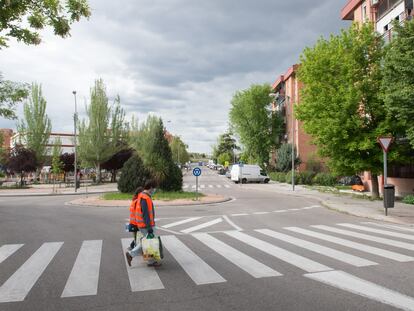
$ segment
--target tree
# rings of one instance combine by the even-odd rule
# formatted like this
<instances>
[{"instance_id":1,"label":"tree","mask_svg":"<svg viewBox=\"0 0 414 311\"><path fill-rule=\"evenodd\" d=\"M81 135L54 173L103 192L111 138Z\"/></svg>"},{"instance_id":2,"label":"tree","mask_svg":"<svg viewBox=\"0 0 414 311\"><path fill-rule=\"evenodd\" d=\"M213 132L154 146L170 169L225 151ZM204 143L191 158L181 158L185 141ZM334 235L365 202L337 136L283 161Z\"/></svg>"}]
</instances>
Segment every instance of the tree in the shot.
<instances>
[{"instance_id":1,"label":"tree","mask_svg":"<svg viewBox=\"0 0 414 311\"><path fill-rule=\"evenodd\" d=\"M62 144L60 138L56 138L52 149L52 163L51 170L54 175L56 175L60 174L63 170L63 163L61 160L62 147L61 146Z\"/></svg>"},{"instance_id":2,"label":"tree","mask_svg":"<svg viewBox=\"0 0 414 311\"><path fill-rule=\"evenodd\" d=\"M145 167L143 162L141 158L136 154L134 154L127 160L122 168L121 174L120 178L118 182L118 191L125 193L133 193L139 186L143 186L147 180L151 178L151 174L149 170Z\"/></svg>"},{"instance_id":3,"label":"tree","mask_svg":"<svg viewBox=\"0 0 414 311\"><path fill-rule=\"evenodd\" d=\"M413 149L414 147L414 77L414 20L408 20L401 24L397 22L393 25L394 36L386 50L386 54L384 60L384 70L383 68L384 77L381 90L387 112L388 122L397 128L394 134L398 137L407 137Z\"/></svg>"},{"instance_id":4,"label":"tree","mask_svg":"<svg viewBox=\"0 0 414 311\"><path fill-rule=\"evenodd\" d=\"M87 120L82 120L78 126L79 132L78 138L79 140L79 156L84 166L95 166L97 173L97 182L101 183L101 164L107 161L116 153L122 149L120 142L125 138L126 132L126 126L124 120L125 116L125 112L120 106L120 100L119 96L116 97L113 108L109 106L105 86L102 79L95 80L95 85L91 90L90 106L86 107Z\"/></svg>"},{"instance_id":5,"label":"tree","mask_svg":"<svg viewBox=\"0 0 414 311\"><path fill-rule=\"evenodd\" d=\"M62 164L62 169L64 173L64 182L66 182L66 176L68 172L70 172L74 171L74 153L64 153L60 155L60 160Z\"/></svg>"},{"instance_id":6,"label":"tree","mask_svg":"<svg viewBox=\"0 0 414 311\"><path fill-rule=\"evenodd\" d=\"M42 41L37 31L49 26L53 28L54 34L63 38L70 35L70 25L84 17L88 18L91 14L90 9L86 0L68 0L64 1L58 0L47 1L41 0L0 0L1 13L0 16L0 47L7 47L7 40L10 38L15 38L19 41L23 41L26 44L38 44Z\"/></svg>"},{"instance_id":7,"label":"tree","mask_svg":"<svg viewBox=\"0 0 414 311\"><path fill-rule=\"evenodd\" d=\"M29 98L29 102L24 104L24 119L20 120L18 127L18 131L23 144L35 152L38 165L42 167L47 151L47 146L51 130L51 122L46 112L46 106L47 104L45 98L43 97L41 85L33 83L31 89L31 95Z\"/></svg>"},{"instance_id":8,"label":"tree","mask_svg":"<svg viewBox=\"0 0 414 311\"><path fill-rule=\"evenodd\" d=\"M144 164L150 171L159 184L161 189L168 191L178 191L182 189L182 175L181 171L174 162L169 144L165 136L165 130L161 118L150 115L140 128L139 133L135 136L133 148L136 150L143 160Z\"/></svg>"},{"instance_id":9,"label":"tree","mask_svg":"<svg viewBox=\"0 0 414 311\"><path fill-rule=\"evenodd\" d=\"M18 83L6 80L4 80L2 75L0 71L0 117L8 119L16 119L15 108L16 104L20 102L28 96L28 88L27 84L22 83Z\"/></svg>"},{"instance_id":10,"label":"tree","mask_svg":"<svg viewBox=\"0 0 414 311\"><path fill-rule=\"evenodd\" d=\"M249 158L249 162L255 162L262 166L269 162L269 155L273 145L275 144L274 137L271 114L269 109L270 103L269 95L271 92L271 86L267 84L261 85L252 85L249 89L236 92L231 102L230 117L230 121L232 128L238 135L242 144L244 145L245 155Z\"/></svg>"},{"instance_id":11,"label":"tree","mask_svg":"<svg viewBox=\"0 0 414 311\"><path fill-rule=\"evenodd\" d=\"M188 146L183 142L179 136L174 136L171 141L170 146L173 158L176 163L181 164L188 162L190 158L188 153L187 150Z\"/></svg>"},{"instance_id":12,"label":"tree","mask_svg":"<svg viewBox=\"0 0 414 311\"><path fill-rule=\"evenodd\" d=\"M319 153L324 157L328 158L328 166L334 173L349 175L364 171L371 171L373 191L374 196L379 196L377 176L382 167L382 153L377 143L377 137L385 131L382 127L385 119L385 111L383 102L379 97L379 93L381 81L381 62L383 55L383 42L373 30L372 24L359 25L354 24L348 30L344 30L338 35L332 35L328 40L320 39L314 47L305 49L301 57L301 66L299 70L299 78L304 84L300 105L295 108L298 119L303 120L304 130L313 137L313 141L318 147Z\"/></svg>"},{"instance_id":13,"label":"tree","mask_svg":"<svg viewBox=\"0 0 414 311\"><path fill-rule=\"evenodd\" d=\"M7 170L13 173L20 174L20 186L23 187L23 180L24 174L35 171L38 165L36 157L36 153L32 150L24 147L21 145L17 145L11 149L10 153L7 160Z\"/></svg>"},{"instance_id":14,"label":"tree","mask_svg":"<svg viewBox=\"0 0 414 311\"><path fill-rule=\"evenodd\" d=\"M217 158L217 162L222 165L225 165L226 162L230 163L232 160L232 154L228 152L227 152L220 154Z\"/></svg>"},{"instance_id":15,"label":"tree","mask_svg":"<svg viewBox=\"0 0 414 311\"><path fill-rule=\"evenodd\" d=\"M218 158L223 154L230 154L230 160L227 161L232 161L233 158L235 158L235 151L240 149L241 148L237 145L236 140L231 132L232 131L228 131L223 134L221 134L218 138L217 143L218 144L213 147L213 158L217 160L215 161L219 161Z\"/></svg>"},{"instance_id":16,"label":"tree","mask_svg":"<svg viewBox=\"0 0 414 311\"><path fill-rule=\"evenodd\" d=\"M291 144L286 143L281 145L279 149L277 149L276 158L276 170L282 172L287 172L291 170L292 168L292 144ZM294 149L295 158L294 163L295 167L300 164L300 160L297 156L297 152L295 147Z\"/></svg>"},{"instance_id":17,"label":"tree","mask_svg":"<svg viewBox=\"0 0 414 311\"><path fill-rule=\"evenodd\" d=\"M133 150L125 147L125 148L116 153L109 159L106 162L102 163L101 168L106 170L111 171L111 182L116 182L116 177L117 171L123 167L126 161L130 160L129 159L133 154Z\"/></svg>"}]
</instances>

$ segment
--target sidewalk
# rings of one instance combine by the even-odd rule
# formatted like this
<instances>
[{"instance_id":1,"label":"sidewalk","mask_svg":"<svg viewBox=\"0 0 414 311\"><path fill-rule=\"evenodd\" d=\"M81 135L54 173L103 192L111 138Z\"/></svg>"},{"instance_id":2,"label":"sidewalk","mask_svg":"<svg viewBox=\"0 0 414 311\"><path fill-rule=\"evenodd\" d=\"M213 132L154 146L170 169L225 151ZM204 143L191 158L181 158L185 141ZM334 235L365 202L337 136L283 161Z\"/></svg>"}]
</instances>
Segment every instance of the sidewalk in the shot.
<instances>
[{"instance_id":1,"label":"sidewalk","mask_svg":"<svg viewBox=\"0 0 414 311\"><path fill-rule=\"evenodd\" d=\"M31 188L25 189L0 189L0 197L5 197L28 196L39 196L62 195L73 195L77 194L79 195L92 194L96 194L110 192L114 192L118 191L116 183L109 183L111 184L106 184L90 186L83 186L78 189L76 194L73 187L63 187L59 188L59 186L54 187L56 188L54 193L52 184L38 185L32 185Z\"/></svg>"},{"instance_id":2,"label":"sidewalk","mask_svg":"<svg viewBox=\"0 0 414 311\"><path fill-rule=\"evenodd\" d=\"M266 188L260 187L254 187L254 185L245 185L246 188L257 190L271 191L295 196L306 197L319 200L321 205L329 209L352 215L376 220L409 225L414 226L414 205L407 204L396 202L394 208L388 209L388 216L385 216L385 212L382 199L373 201L367 199L359 198L357 193L353 196L347 191L341 191L340 194L326 193L319 192L319 191L306 188L300 185L295 186L295 191L292 191L292 185L281 183L270 183Z\"/></svg>"}]
</instances>

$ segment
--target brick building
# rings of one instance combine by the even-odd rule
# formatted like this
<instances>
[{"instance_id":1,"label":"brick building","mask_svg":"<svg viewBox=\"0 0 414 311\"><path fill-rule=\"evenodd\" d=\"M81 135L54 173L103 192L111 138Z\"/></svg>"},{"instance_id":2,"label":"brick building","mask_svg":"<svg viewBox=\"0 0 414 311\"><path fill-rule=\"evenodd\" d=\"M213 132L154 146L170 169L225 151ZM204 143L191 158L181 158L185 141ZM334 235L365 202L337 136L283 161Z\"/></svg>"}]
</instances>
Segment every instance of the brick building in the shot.
<instances>
[{"instance_id":1,"label":"brick building","mask_svg":"<svg viewBox=\"0 0 414 311\"><path fill-rule=\"evenodd\" d=\"M0 135L2 135L3 141L3 143L1 147L5 149L10 148L11 144L12 137L14 134L12 129L0 129Z\"/></svg>"}]
</instances>

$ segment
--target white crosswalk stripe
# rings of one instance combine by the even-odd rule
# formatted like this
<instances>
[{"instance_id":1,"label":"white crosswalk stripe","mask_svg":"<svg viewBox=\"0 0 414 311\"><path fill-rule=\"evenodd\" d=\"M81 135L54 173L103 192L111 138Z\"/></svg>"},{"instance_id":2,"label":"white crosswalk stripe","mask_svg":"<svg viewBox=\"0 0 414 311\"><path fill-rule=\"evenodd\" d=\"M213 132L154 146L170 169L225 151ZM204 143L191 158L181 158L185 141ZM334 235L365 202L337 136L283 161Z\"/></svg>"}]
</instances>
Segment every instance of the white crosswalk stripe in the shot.
<instances>
[{"instance_id":1,"label":"white crosswalk stripe","mask_svg":"<svg viewBox=\"0 0 414 311\"><path fill-rule=\"evenodd\" d=\"M414 257L407 256L403 254L398 253L371 246L364 244L355 242L321 233L314 231L309 230L296 227L287 227L283 229L285 229L302 234L319 239L323 240L343 246L354 249L364 252L389 259L400 262L405 262L414 261Z\"/></svg>"},{"instance_id":2,"label":"white crosswalk stripe","mask_svg":"<svg viewBox=\"0 0 414 311\"><path fill-rule=\"evenodd\" d=\"M226 188L230 188L231 186L227 184L225 184L224 187Z\"/></svg>"},{"instance_id":3,"label":"white crosswalk stripe","mask_svg":"<svg viewBox=\"0 0 414 311\"><path fill-rule=\"evenodd\" d=\"M169 236L163 236L162 239L164 246L180 265L183 269L188 275L197 285L217 283L225 282L227 281L205 262L199 257L176 237L171 235Z\"/></svg>"},{"instance_id":4,"label":"white crosswalk stripe","mask_svg":"<svg viewBox=\"0 0 414 311\"><path fill-rule=\"evenodd\" d=\"M386 304L405 310L412 311L414 310L414 298L405 295L359 278L342 271L328 271L326 272L322 272L310 274L306 274L305 277L324 283L349 292Z\"/></svg>"},{"instance_id":5,"label":"white crosswalk stripe","mask_svg":"<svg viewBox=\"0 0 414 311\"><path fill-rule=\"evenodd\" d=\"M182 188L185 189L189 188L189 185L188 184L184 184Z\"/></svg>"},{"instance_id":6,"label":"white crosswalk stripe","mask_svg":"<svg viewBox=\"0 0 414 311\"><path fill-rule=\"evenodd\" d=\"M205 187L205 185L203 184L199 186L201 187L199 188L204 189Z\"/></svg>"},{"instance_id":7,"label":"white crosswalk stripe","mask_svg":"<svg viewBox=\"0 0 414 311\"><path fill-rule=\"evenodd\" d=\"M281 276L280 273L263 264L241 252L208 234L204 233L196 233L192 235L200 241L212 249L237 266L251 275L256 278L268 277L277 276Z\"/></svg>"},{"instance_id":8,"label":"white crosswalk stripe","mask_svg":"<svg viewBox=\"0 0 414 311\"><path fill-rule=\"evenodd\" d=\"M327 231L341 234L358 238L375 242L400 248L406 249L409 250L414 250L414 244L407 243L385 238L377 237L365 234L358 233L353 231L345 230L332 227L323 225L315 225L314 228L321 229Z\"/></svg>"},{"instance_id":9,"label":"white crosswalk stripe","mask_svg":"<svg viewBox=\"0 0 414 311\"><path fill-rule=\"evenodd\" d=\"M189 218L175 222L165 225L161 226L164 228L168 228L166 229L173 227L188 223L189 222L191 222L199 219L202 217L193 217Z\"/></svg>"},{"instance_id":10,"label":"white crosswalk stripe","mask_svg":"<svg viewBox=\"0 0 414 311\"><path fill-rule=\"evenodd\" d=\"M69 297L93 295L97 295L97 293L102 246L102 240L94 240L83 242L72 270L62 294L61 297Z\"/></svg>"},{"instance_id":11,"label":"white crosswalk stripe","mask_svg":"<svg viewBox=\"0 0 414 311\"><path fill-rule=\"evenodd\" d=\"M131 289L132 292L152 290L164 289L164 286L159 277L157 273L153 267L148 267L146 263L140 258L136 258L132 260L131 267L128 266L124 253L128 246L130 245L131 239L123 238L125 239L121 239L122 245L122 254L125 259L125 264L127 271Z\"/></svg>"},{"instance_id":12,"label":"white crosswalk stripe","mask_svg":"<svg viewBox=\"0 0 414 311\"><path fill-rule=\"evenodd\" d=\"M401 231L409 232L414 233L414 228L410 228L394 225L386 224L382 224L371 222L363 222L363 224L367 224L372 225L379 227L391 229Z\"/></svg>"},{"instance_id":13,"label":"white crosswalk stripe","mask_svg":"<svg viewBox=\"0 0 414 311\"><path fill-rule=\"evenodd\" d=\"M386 235L394 237L406 239L410 240L414 240L414 235L404 234L405 233L394 232L386 230L377 229L364 226L357 225L345 223L342 223L337 225L345 227L359 230L368 232L377 233L382 235Z\"/></svg>"},{"instance_id":14,"label":"white crosswalk stripe","mask_svg":"<svg viewBox=\"0 0 414 311\"><path fill-rule=\"evenodd\" d=\"M262 251L279 259L297 267L307 272L316 272L332 270L331 268L309 259L286 250L276 246L238 231L225 232L232 237Z\"/></svg>"},{"instance_id":15,"label":"white crosswalk stripe","mask_svg":"<svg viewBox=\"0 0 414 311\"><path fill-rule=\"evenodd\" d=\"M310 242L300 239L281 233L266 229L261 230L256 230L256 231L280 240L306 249L323 255L349 264L354 266L361 267L375 265L377 265L377 263L368 260L352 255L330 248L314 243Z\"/></svg>"},{"instance_id":16,"label":"white crosswalk stripe","mask_svg":"<svg viewBox=\"0 0 414 311\"><path fill-rule=\"evenodd\" d=\"M63 244L63 242L52 242L50 243L45 243L21 266L0 288L0 302L10 302L23 301L40 276L52 260Z\"/></svg>"},{"instance_id":17,"label":"white crosswalk stripe","mask_svg":"<svg viewBox=\"0 0 414 311\"><path fill-rule=\"evenodd\" d=\"M1 247L0 248L0 264L10 256L23 246L25 244L7 244L9 245L4 245Z\"/></svg>"},{"instance_id":18,"label":"white crosswalk stripe","mask_svg":"<svg viewBox=\"0 0 414 311\"><path fill-rule=\"evenodd\" d=\"M214 225L222 222L223 221L222 218L217 218L217 219L194 226L180 231L184 233L189 233L197 231L201 229L203 229Z\"/></svg>"},{"instance_id":19,"label":"white crosswalk stripe","mask_svg":"<svg viewBox=\"0 0 414 311\"><path fill-rule=\"evenodd\" d=\"M213 188L213 185L210 185L207 187L212 188Z\"/></svg>"}]
</instances>

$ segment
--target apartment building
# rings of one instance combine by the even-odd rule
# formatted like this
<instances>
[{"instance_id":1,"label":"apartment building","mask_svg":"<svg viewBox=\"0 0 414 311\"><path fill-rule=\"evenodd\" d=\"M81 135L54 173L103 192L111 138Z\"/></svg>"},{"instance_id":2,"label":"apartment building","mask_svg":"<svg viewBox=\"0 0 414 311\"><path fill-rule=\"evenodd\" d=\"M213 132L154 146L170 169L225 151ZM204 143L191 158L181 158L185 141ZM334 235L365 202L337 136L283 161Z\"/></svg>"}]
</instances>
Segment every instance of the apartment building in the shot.
<instances>
[{"instance_id":1,"label":"apartment building","mask_svg":"<svg viewBox=\"0 0 414 311\"><path fill-rule=\"evenodd\" d=\"M70 133L58 133L52 132L50 135L48 142L46 146L48 149L48 154L52 155L52 149L55 144L55 140L58 139L61 141L62 153L73 153L74 151L74 134ZM11 149L13 147L17 144L21 144L25 145L25 143L24 134L23 137L20 133L16 133L11 137L10 141L10 145Z\"/></svg>"},{"instance_id":2,"label":"apartment building","mask_svg":"<svg viewBox=\"0 0 414 311\"><path fill-rule=\"evenodd\" d=\"M307 168L307 163L310 158L316 156L317 147L311 143L311 136L306 133L303 129L303 124L294 117L294 106L300 104L300 91L303 85L297 77L297 71L300 65L296 64L288 69L285 74L278 77L272 86L272 92L276 95L273 103L272 104L272 110L281 114L284 119L285 129L285 134L279 138L279 141L287 143L291 143L293 141L302 164L298 167L299 171L305 171ZM273 161L278 161L273 153L272 158Z\"/></svg>"}]
</instances>

